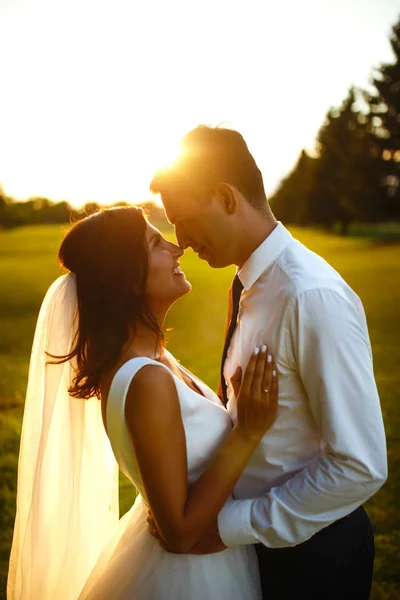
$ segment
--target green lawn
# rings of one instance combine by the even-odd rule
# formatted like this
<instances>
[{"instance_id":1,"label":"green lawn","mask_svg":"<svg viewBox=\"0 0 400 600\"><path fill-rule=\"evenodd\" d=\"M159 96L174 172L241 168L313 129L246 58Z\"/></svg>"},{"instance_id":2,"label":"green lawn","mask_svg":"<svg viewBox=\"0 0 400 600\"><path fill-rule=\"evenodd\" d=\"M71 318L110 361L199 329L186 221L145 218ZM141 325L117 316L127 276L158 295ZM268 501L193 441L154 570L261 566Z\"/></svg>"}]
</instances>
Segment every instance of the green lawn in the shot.
<instances>
[{"instance_id":1,"label":"green lawn","mask_svg":"<svg viewBox=\"0 0 400 600\"><path fill-rule=\"evenodd\" d=\"M367 504L367 509L375 525L377 550L373 600L400 600L400 435L400 416L397 406L400 383L400 244L375 241L365 238L353 238L345 239L310 230L292 229L294 235L325 258L339 271L362 298L367 313L374 355L376 376L381 397L387 432L390 475L385 487ZM51 282L59 273L56 258L57 248L65 228L57 226L36 226L0 233L0 467L1 473L0 496L0 600L5 599L5 585L15 508L16 473L19 439L30 349L38 310L45 291ZM190 369L215 389L217 383L227 305L227 291L234 269L213 270L189 251L181 261L188 278L193 285L192 293L178 302L170 312L167 325L170 350ZM135 493L125 479L121 477L121 512L125 512L132 502Z\"/></svg>"}]
</instances>

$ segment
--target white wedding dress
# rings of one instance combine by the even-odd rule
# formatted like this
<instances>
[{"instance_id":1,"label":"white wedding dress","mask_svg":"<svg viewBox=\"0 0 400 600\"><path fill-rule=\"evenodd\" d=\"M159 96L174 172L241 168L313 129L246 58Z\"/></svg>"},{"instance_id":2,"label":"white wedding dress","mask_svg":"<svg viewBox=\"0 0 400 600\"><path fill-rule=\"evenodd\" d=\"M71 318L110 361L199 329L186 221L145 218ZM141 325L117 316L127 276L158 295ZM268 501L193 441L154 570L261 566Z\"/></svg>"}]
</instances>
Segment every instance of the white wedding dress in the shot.
<instances>
[{"instance_id":1,"label":"white wedding dress","mask_svg":"<svg viewBox=\"0 0 400 600\"><path fill-rule=\"evenodd\" d=\"M153 364L166 369L165 365L147 358L133 358L123 365L115 375L109 393L107 409L107 427L112 449L120 468L135 486L139 493L131 509L121 518L117 532L107 544L83 588L78 600L261 600L261 592L256 554L253 545L229 548L222 552L206 555L192 555L167 553L151 535L146 521L148 509L145 492L125 419L125 399L131 380L144 365ZM197 393L172 373L176 385L186 437L188 469L188 485L192 484L206 468L212 456L231 430L230 417L213 391L174 361L176 366L190 376L204 395ZM171 354L167 353L170 360L174 360Z\"/></svg>"}]
</instances>

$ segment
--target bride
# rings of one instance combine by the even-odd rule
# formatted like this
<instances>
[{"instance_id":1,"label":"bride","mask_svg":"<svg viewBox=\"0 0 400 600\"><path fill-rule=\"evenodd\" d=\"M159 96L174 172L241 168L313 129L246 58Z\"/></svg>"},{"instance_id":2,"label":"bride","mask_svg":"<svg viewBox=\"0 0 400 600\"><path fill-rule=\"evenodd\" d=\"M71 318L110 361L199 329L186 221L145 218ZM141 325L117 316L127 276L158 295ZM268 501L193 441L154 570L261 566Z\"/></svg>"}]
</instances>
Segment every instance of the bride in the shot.
<instances>
[{"instance_id":1,"label":"bride","mask_svg":"<svg viewBox=\"0 0 400 600\"><path fill-rule=\"evenodd\" d=\"M232 381L237 394L238 420L233 428L228 414L216 395L207 386L179 364L164 347L162 329L164 318L171 305L191 288L178 264L183 250L167 240L147 222L139 207L105 209L76 223L67 234L59 250L60 263L69 273L56 280L46 294L38 319L32 351L19 457L17 507L6 597L12 600L255 600L261 598L257 561L253 546L230 548L208 556L189 553L218 515L261 437L275 419L277 408L277 378L274 363L265 346L255 348L243 376L238 370ZM118 520L118 465L139 492L131 509ZM150 533L146 518L150 508L161 539L161 545Z\"/></svg>"}]
</instances>

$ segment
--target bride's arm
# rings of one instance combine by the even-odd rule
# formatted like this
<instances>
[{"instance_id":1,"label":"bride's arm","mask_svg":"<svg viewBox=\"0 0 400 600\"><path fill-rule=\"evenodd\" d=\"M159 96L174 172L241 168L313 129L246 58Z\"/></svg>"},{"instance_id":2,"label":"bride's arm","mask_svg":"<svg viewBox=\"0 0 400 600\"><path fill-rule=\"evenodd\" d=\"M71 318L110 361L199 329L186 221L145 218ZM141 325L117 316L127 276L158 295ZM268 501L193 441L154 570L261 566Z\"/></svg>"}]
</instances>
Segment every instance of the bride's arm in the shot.
<instances>
[{"instance_id":1,"label":"bride's arm","mask_svg":"<svg viewBox=\"0 0 400 600\"><path fill-rule=\"evenodd\" d=\"M126 402L126 417L149 504L160 535L168 547L175 552L186 552L200 539L205 527L218 513L230 495L250 456L265 432L275 419L277 408L277 379L273 361L268 362L266 352L253 354L247 367L238 396L238 418L236 424L225 441L217 451L208 468L188 491L186 443L178 396L172 375L166 369L153 365L149 365L140 370L131 383Z\"/></svg>"}]
</instances>

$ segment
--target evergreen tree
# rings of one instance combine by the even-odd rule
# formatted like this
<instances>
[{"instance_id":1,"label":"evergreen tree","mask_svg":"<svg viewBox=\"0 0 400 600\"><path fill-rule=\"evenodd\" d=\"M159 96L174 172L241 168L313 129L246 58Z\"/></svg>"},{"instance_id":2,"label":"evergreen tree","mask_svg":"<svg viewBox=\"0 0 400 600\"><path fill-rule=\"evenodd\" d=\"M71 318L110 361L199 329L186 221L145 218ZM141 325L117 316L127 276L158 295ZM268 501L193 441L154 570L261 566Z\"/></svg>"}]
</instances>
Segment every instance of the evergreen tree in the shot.
<instances>
[{"instance_id":1,"label":"evergreen tree","mask_svg":"<svg viewBox=\"0 0 400 600\"><path fill-rule=\"evenodd\" d=\"M303 149L295 166L291 172L281 183L278 189L270 199L270 203L276 217L280 220L288 224L305 225L309 223L309 195L313 186L314 168L315 159L311 158Z\"/></svg>"},{"instance_id":2,"label":"evergreen tree","mask_svg":"<svg viewBox=\"0 0 400 600\"><path fill-rule=\"evenodd\" d=\"M352 88L340 109L331 109L317 137L319 159L316 163L314 185L310 198L310 221L330 226L340 221L342 233L346 233L349 225L353 220L364 221L380 220L382 210L383 190L382 186L383 166L380 150L375 137L371 134L367 118L355 109L356 91Z\"/></svg>"},{"instance_id":3,"label":"evergreen tree","mask_svg":"<svg viewBox=\"0 0 400 600\"><path fill-rule=\"evenodd\" d=\"M376 89L376 94L367 96L370 105L371 117L371 128L376 136L382 151L382 155L386 162L386 172L385 183L387 190L387 203L386 208L387 218L400 218L400 19L393 28L390 42L395 58L394 63L382 65L372 82Z\"/></svg>"},{"instance_id":4,"label":"evergreen tree","mask_svg":"<svg viewBox=\"0 0 400 600\"><path fill-rule=\"evenodd\" d=\"M318 158L313 159L303 151L294 169L282 183L271 200L271 205L276 216L284 222L302 225L315 224L330 228L338 222L344 235L352 221L377 221L382 219L385 196L383 185L384 171L380 148L375 136L371 133L368 117L355 109L357 93L352 88L340 109L330 109L317 137Z\"/></svg>"}]
</instances>

